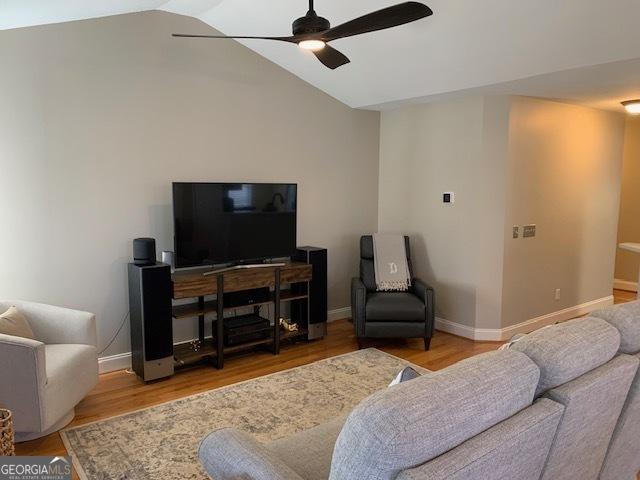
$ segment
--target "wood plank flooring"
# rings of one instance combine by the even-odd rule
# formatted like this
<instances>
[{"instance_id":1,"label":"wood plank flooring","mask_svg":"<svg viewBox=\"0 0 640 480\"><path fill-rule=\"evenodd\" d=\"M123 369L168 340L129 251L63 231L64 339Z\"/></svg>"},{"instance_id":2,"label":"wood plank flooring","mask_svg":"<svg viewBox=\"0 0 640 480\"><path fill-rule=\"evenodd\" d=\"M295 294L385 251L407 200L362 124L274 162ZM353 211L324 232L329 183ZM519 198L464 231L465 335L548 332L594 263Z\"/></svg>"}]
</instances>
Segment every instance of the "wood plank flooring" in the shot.
<instances>
[{"instance_id":1,"label":"wood plank flooring","mask_svg":"<svg viewBox=\"0 0 640 480\"><path fill-rule=\"evenodd\" d=\"M121 371L101 375L97 386L76 408L76 416L71 425L78 425L166 402L204 391L273 373L359 349L349 320L340 320L328 324L328 337L319 341L283 346L279 357L267 352L253 353L230 357L225 362L225 368L219 371L208 365L196 366L175 375L169 379L145 384L138 380L134 375ZM442 332L437 332L431 343L431 350L425 353L422 339L400 340L383 340L363 345L375 347L431 370L439 370L467 357L496 349L502 342L476 342ZM45 437L16 445L16 455L64 455L66 451L58 433L54 433ZM635 294L616 290L614 294L616 304L635 299Z\"/></svg>"}]
</instances>

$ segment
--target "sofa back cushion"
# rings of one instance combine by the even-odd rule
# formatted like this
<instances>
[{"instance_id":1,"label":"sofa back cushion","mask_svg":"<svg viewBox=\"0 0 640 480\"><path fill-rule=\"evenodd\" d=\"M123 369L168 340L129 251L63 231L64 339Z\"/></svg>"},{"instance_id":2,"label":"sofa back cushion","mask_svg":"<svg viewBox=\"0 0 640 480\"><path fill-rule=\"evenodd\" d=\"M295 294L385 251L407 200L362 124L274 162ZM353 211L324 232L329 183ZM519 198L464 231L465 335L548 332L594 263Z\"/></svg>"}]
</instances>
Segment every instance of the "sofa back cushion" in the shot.
<instances>
[{"instance_id":1,"label":"sofa back cushion","mask_svg":"<svg viewBox=\"0 0 640 480\"><path fill-rule=\"evenodd\" d=\"M600 475L599 480L633 479L636 473L640 471L640 443L639 439L640 431L640 370L639 368L631 386L608 448L607 454ZM640 353L634 356L640 361Z\"/></svg>"},{"instance_id":2,"label":"sofa back cushion","mask_svg":"<svg viewBox=\"0 0 640 480\"><path fill-rule=\"evenodd\" d=\"M539 377L539 368L523 354L513 351L495 351L470 358L443 370L377 392L360 403L349 416L337 440L333 455L330 478L343 480L367 478L372 480L395 478L400 471L420 465L455 447L470 438L486 430L530 405L533 399Z\"/></svg>"},{"instance_id":3,"label":"sofa back cushion","mask_svg":"<svg viewBox=\"0 0 640 480\"><path fill-rule=\"evenodd\" d=\"M424 464L400 473L396 480L468 480L472 479L491 480L539 480L564 408L559 404L548 399L540 399L531 406L463 443L451 450Z\"/></svg>"},{"instance_id":4,"label":"sofa back cushion","mask_svg":"<svg viewBox=\"0 0 640 480\"><path fill-rule=\"evenodd\" d=\"M574 479L594 479L598 478L615 427L628 394L629 389L638 367L638 359L624 354L617 356L605 364L569 382L548 391L545 396L565 406L565 410L561 420L541 480Z\"/></svg>"},{"instance_id":5,"label":"sofa back cushion","mask_svg":"<svg viewBox=\"0 0 640 480\"><path fill-rule=\"evenodd\" d=\"M619 352L629 354L635 354L640 352L640 301L631 302L613 306L590 313L591 316L603 319L615 327L619 331L621 336Z\"/></svg>"},{"instance_id":6,"label":"sofa back cushion","mask_svg":"<svg viewBox=\"0 0 640 480\"><path fill-rule=\"evenodd\" d=\"M540 369L540 381L536 393L539 395L550 389L570 381L604 364L614 357L618 350L620 342L620 335L617 330L602 319L588 318L569 321L538 330L531 333L511 345L510 350L520 351L533 360Z\"/></svg>"}]
</instances>

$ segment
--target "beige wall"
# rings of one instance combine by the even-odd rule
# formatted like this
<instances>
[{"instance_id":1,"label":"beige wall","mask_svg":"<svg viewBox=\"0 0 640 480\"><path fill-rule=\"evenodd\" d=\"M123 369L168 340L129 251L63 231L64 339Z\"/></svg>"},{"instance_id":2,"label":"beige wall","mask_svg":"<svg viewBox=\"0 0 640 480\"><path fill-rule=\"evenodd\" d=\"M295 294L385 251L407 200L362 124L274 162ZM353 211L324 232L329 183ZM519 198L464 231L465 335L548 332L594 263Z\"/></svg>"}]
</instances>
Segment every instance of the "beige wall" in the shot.
<instances>
[{"instance_id":1,"label":"beige wall","mask_svg":"<svg viewBox=\"0 0 640 480\"><path fill-rule=\"evenodd\" d=\"M0 32L2 106L0 110L0 209L2 270L0 292L4 298L22 298L89 310L97 314L100 346L105 346L127 311L126 265L131 255L131 239L142 235L156 237L158 250L172 248L171 181L256 181L297 182L299 186L298 242L329 248L329 309L349 306L349 278L357 272L358 236L377 230L379 114L349 108L235 42L173 39L171 32L206 32L209 28L194 19L157 12L152 12ZM105 355L129 351L128 326ZM187 320L175 324L177 338L192 338L196 326Z\"/></svg>"},{"instance_id":2,"label":"beige wall","mask_svg":"<svg viewBox=\"0 0 640 480\"><path fill-rule=\"evenodd\" d=\"M615 255L624 129L624 115L554 102L514 96L511 100L505 234L505 247L502 325L509 326L546 314L606 297L611 296ZM515 240L511 238L511 226L537 224L536 238ZM555 291L558 287L561 291L561 300L555 300Z\"/></svg>"},{"instance_id":3,"label":"beige wall","mask_svg":"<svg viewBox=\"0 0 640 480\"><path fill-rule=\"evenodd\" d=\"M622 181L622 187L620 209L620 219L618 229L618 242L629 242L640 243L640 117L630 117L626 120ZM637 283L640 266L640 257L636 254L618 249L616 259L615 278L620 280Z\"/></svg>"},{"instance_id":4,"label":"beige wall","mask_svg":"<svg viewBox=\"0 0 640 480\"><path fill-rule=\"evenodd\" d=\"M613 113L523 97L469 97L461 99L404 108L383 113L381 123L379 214L379 230L408 232L412 235L417 273L436 286L438 315L452 322L478 329L500 329L546 314L611 295L620 181L624 116ZM534 239L512 239L512 225L537 224L538 232ZM440 195L445 191L455 191L457 202L452 206L443 205ZM555 301L555 288L561 288L561 300Z\"/></svg>"},{"instance_id":5,"label":"beige wall","mask_svg":"<svg viewBox=\"0 0 640 480\"><path fill-rule=\"evenodd\" d=\"M500 133L506 141L506 109L502 100L479 97L468 97L451 101L408 107L382 113L380 145L379 230L387 232L406 232L412 236L413 259L417 275L436 287L438 316L472 327L478 324L498 327L500 304L499 300L502 247L501 229L496 230L496 225L502 225L503 213L501 194L504 190L500 173L505 170L506 142L500 148L500 136L489 127L485 132L485 115L497 124L502 121L504 127ZM455 202L452 206L442 203L442 194L447 191L455 192ZM484 135L491 136L490 141L485 141ZM495 154L496 146L501 153Z\"/></svg>"}]
</instances>

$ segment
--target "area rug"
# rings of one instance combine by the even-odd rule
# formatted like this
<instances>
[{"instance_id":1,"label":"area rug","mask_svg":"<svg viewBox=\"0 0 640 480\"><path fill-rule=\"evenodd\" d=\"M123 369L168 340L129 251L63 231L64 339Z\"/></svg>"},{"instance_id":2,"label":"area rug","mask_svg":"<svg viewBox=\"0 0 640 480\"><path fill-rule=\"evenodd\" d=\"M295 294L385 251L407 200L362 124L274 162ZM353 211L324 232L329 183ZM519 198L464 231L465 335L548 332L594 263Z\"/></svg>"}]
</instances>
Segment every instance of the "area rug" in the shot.
<instances>
[{"instance_id":1,"label":"area rug","mask_svg":"<svg viewBox=\"0 0 640 480\"><path fill-rule=\"evenodd\" d=\"M376 391L386 387L399 371L410 363L375 349L371 348L319 361L306 365L187 397L167 403L84 425L63 430L60 434L82 480L151 480L184 479L204 480L209 478L200 466L197 456L198 443L211 431L223 427L235 427L250 433L259 441L266 442L316 426L351 410L364 398ZM425 372L423 368L412 365L415 369Z\"/></svg>"}]
</instances>

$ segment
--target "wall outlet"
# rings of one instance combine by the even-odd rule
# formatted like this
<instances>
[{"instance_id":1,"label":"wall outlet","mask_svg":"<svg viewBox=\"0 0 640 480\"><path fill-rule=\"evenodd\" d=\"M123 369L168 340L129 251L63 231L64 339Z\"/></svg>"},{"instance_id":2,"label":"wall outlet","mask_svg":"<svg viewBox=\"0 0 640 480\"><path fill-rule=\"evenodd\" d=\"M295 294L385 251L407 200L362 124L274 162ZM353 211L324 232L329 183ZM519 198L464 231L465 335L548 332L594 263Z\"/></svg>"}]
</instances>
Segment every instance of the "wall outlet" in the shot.
<instances>
[{"instance_id":1,"label":"wall outlet","mask_svg":"<svg viewBox=\"0 0 640 480\"><path fill-rule=\"evenodd\" d=\"M525 225L523 228L523 238L528 238L537 236L536 235L536 227L535 223L530 225Z\"/></svg>"},{"instance_id":2,"label":"wall outlet","mask_svg":"<svg viewBox=\"0 0 640 480\"><path fill-rule=\"evenodd\" d=\"M555 300L560 300L561 296L561 289L556 289L555 292Z\"/></svg>"},{"instance_id":3,"label":"wall outlet","mask_svg":"<svg viewBox=\"0 0 640 480\"><path fill-rule=\"evenodd\" d=\"M513 226L512 235L514 239L520 238L519 237L519 226Z\"/></svg>"}]
</instances>

